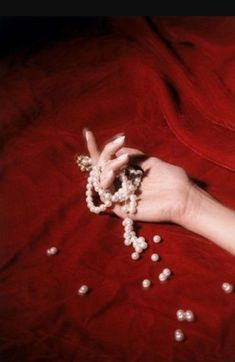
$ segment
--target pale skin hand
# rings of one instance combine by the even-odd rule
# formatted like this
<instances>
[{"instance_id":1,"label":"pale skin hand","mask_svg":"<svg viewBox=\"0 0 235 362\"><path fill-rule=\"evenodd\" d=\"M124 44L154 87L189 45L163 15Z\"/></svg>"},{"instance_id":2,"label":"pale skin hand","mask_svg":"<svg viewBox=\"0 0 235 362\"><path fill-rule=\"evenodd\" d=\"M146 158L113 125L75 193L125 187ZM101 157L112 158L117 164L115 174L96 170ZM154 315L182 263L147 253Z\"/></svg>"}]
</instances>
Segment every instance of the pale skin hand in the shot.
<instances>
[{"instance_id":1,"label":"pale skin hand","mask_svg":"<svg viewBox=\"0 0 235 362\"><path fill-rule=\"evenodd\" d=\"M148 222L174 222L209 239L228 251L235 255L235 211L228 208L221 204L210 196L209 194L192 183L185 171L181 168L163 161L155 157L148 157L141 151L136 149L124 147L125 137L116 138L117 142L108 142L101 152L97 145L94 134L90 131L84 129L84 134L87 141L87 146L93 165L100 164L105 162L105 166L101 175L101 185L105 190L112 186L116 173L123 167L132 163L141 166L145 174L141 184L138 204L137 213L130 216L133 220ZM121 205L116 204L112 210L116 215L122 218L129 216L122 209ZM121 155L127 155L120 159L116 157ZM143 159L137 160L138 157Z\"/></svg>"}]
</instances>

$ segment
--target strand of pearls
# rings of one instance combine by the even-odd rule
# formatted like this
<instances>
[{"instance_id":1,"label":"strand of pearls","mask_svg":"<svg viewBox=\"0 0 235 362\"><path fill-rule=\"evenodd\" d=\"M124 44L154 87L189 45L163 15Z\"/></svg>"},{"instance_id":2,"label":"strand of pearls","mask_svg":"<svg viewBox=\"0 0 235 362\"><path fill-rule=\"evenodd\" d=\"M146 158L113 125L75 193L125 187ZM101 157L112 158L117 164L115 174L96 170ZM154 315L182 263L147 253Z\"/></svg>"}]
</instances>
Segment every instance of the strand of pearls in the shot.
<instances>
[{"instance_id":1,"label":"strand of pearls","mask_svg":"<svg viewBox=\"0 0 235 362\"><path fill-rule=\"evenodd\" d=\"M100 176L103 169L103 165L96 165L91 168L87 181L86 192L86 199L87 205L90 211L97 214L104 211L115 203L124 203L123 209L128 215L137 213L137 195L135 194L141 183L143 175L143 171L139 169L136 169L130 166L123 168L116 176L122 184L119 189L113 193L109 190L104 190L100 185ZM135 251L131 256L133 260L139 259L139 254L148 247L147 242L143 236L137 237L133 225L133 221L130 217L127 217L123 220L122 224L124 228L124 244L127 246L132 245ZM99 195L101 201L100 206L96 206L93 200L93 193L94 189Z\"/></svg>"}]
</instances>

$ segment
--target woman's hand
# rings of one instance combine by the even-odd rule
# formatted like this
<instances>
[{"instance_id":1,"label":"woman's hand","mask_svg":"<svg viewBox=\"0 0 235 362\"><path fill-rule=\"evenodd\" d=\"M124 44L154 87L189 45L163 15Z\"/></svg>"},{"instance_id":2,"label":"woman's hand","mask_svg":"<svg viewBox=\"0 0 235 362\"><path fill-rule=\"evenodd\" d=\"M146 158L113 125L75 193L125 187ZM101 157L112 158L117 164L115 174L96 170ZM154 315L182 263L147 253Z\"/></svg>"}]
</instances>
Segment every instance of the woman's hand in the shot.
<instances>
[{"instance_id":1,"label":"woman's hand","mask_svg":"<svg viewBox=\"0 0 235 362\"><path fill-rule=\"evenodd\" d=\"M144 172L144 176L139 191L137 213L130 216L134 220L149 222L161 222L168 221L180 224L188 207L189 197L192 184L185 171L181 168L163 161L155 157L146 157L142 151L136 149L123 147L124 143L124 136L120 136L113 141L107 143L102 151L99 150L94 135L91 131L86 130L85 132L88 148L93 165L99 165L103 164L104 168L101 174L101 186L105 189L109 189L113 183L116 174L120 169L128 164L134 164L140 166ZM123 210L121 204L115 204L112 211L120 217L124 218L128 216Z\"/></svg>"},{"instance_id":2,"label":"woman's hand","mask_svg":"<svg viewBox=\"0 0 235 362\"><path fill-rule=\"evenodd\" d=\"M133 220L149 222L174 222L214 242L224 249L235 255L235 211L227 207L216 200L209 194L191 182L185 171L181 168L163 161L155 157L148 157L141 151L136 149L124 147L124 137L118 137L113 141L107 143L102 151L99 150L94 136L92 132L86 131L87 146L92 160L93 165L104 163L104 168L101 174L101 186L105 189L110 188L115 178L115 173L128 164L138 165L144 170L144 176L139 191L139 199L137 207L137 213L130 216ZM113 212L122 218L129 216L123 210L120 204L116 204L113 208ZM116 158L116 156L124 156L121 158Z\"/></svg>"}]
</instances>

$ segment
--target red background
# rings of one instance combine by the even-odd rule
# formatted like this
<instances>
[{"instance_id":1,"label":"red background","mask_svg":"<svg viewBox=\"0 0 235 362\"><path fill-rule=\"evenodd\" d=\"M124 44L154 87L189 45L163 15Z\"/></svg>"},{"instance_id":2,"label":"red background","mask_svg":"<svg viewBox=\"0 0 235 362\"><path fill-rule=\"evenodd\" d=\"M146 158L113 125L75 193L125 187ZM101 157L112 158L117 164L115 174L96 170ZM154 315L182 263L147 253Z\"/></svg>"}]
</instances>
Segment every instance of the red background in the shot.
<instances>
[{"instance_id":1,"label":"red background","mask_svg":"<svg viewBox=\"0 0 235 362\"><path fill-rule=\"evenodd\" d=\"M87 153L82 134L83 126L93 130L101 147L107 139L120 132L126 132L126 144L185 168L190 176L203 182L211 194L226 205L235 208L235 120L235 17L154 17L149 19L138 17L126 18L110 18L111 25L108 33L62 40L27 57L6 57L1 60L0 104L1 140L1 248L0 257L1 279L1 313L0 317L1 361L126 361L130 362L175 361L235 361L235 319L234 294L226 294L220 289L224 280L235 284L234 257L211 242L176 225L139 223L139 233L147 238L150 245L140 261L130 260L131 248L123 245L121 219L108 214L95 216L87 209L84 195L87 175L79 171L74 160L75 154ZM178 322L175 315L178 308L193 310L198 318L194 323ZM175 273L170 282L159 284L158 275L164 267L168 267ZM173 336L176 328L182 328L188 338L182 343L175 342ZM76 294L81 284L87 284L92 290L83 298ZM57 246L61 252L53 258L45 255L49 246ZM141 281L149 277L154 285L148 290L142 290ZM150 256L154 250L162 256L159 263L151 263ZM152 236L159 233L164 240L159 244L153 244Z\"/></svg>"}]
</instances>

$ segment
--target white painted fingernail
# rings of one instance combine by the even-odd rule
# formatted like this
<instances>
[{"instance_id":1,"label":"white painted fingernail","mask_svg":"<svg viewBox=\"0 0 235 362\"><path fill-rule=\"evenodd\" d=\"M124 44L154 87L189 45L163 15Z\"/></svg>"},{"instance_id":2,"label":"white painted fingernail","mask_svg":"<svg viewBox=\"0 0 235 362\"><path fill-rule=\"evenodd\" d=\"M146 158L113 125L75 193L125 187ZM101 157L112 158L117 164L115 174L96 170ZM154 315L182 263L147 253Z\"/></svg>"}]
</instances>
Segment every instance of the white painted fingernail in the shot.
<instances>
[{"instance_id":1,"label":"white painted fingernail","mask_svg":"<svg viewBox=\"0 0 235 362\"><path fill-rule=\"evenodd\" d=\"M125 136L122 136L117 138L112 142L115 144L119 144L123 143L123 142L125 138Z\"/></svg>"},{"instance_id":2,"label":"white painted fingernail","mask_svg":"<svg viewBox=\"0 0 235 362\"><path fill-rule=\"evenodd\" d=\"M122 154L122 155L118 157L118 160L122 160L120 161L127 159L128 157L128 153L124 153L126 154Z\"/></svg>"},{"instance_id":3,"label":"white painted fingernail","mask_svg":"<svg viewBox=\"0 0 235 362\"><path fill-rule=\"evenodd\" d=\"M87 141L88 141L88 131L85 127L83 130L83 134Z\"/></svg>"}]
</instances>

